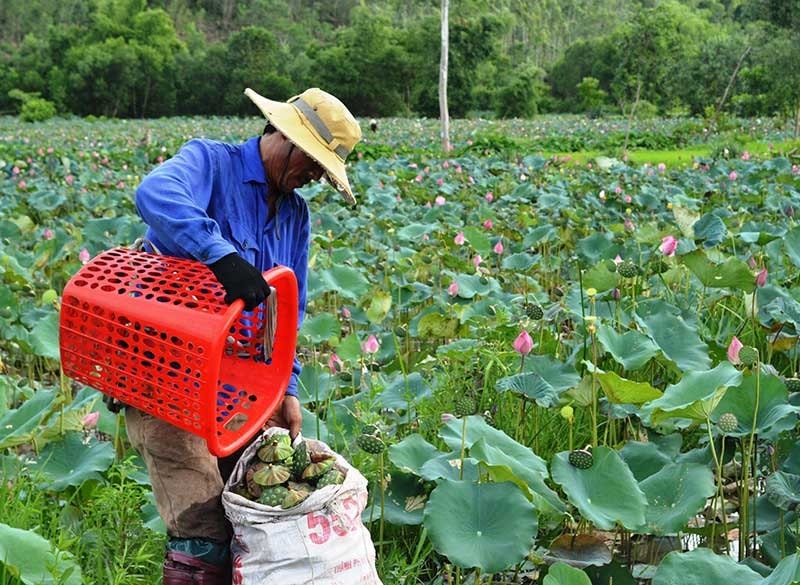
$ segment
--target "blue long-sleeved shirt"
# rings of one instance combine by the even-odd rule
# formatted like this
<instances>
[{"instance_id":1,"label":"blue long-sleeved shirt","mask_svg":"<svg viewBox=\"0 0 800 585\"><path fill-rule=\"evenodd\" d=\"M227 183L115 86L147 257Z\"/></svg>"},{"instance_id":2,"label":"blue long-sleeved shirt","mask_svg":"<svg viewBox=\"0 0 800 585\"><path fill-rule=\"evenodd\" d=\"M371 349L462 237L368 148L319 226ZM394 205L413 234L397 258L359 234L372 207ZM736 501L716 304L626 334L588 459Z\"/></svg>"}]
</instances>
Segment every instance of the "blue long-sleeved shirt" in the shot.
<instances>
[{"instance_id":1,"label":"blue long-sleeved shirt","mask_svg":"<svg viewBox=\"0 0 800 585\"><path fill-rule=\"evenodd\" d=\"M305 201L297 192L280 198L275 215L268 220L268 185L259 150L259 138L255 137L240 145L235 145L202 139L193 140L185 144L176 155L162 164L145 177L136 192L136 208L148 227L146 237L162 254L193 259L209 264L234 251L263 272L280 264L291 268L298 279L298 328L302 325L306 307L308 254L310 235L309 209ZM296 396L301 365L296 357L286 394Z\"/></svg>"}]
</instances>

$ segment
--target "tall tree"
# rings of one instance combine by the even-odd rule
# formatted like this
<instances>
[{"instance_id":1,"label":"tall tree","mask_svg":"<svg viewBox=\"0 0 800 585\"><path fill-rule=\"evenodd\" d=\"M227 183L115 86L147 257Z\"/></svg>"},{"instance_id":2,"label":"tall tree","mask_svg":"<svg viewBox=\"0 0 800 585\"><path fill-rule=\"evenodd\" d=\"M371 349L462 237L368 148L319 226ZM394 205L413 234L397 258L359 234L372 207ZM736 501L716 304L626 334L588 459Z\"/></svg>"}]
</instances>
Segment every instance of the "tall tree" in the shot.
<instances>
[{"instance_id":1,"label":"tall tree","mask_svg":"<svg viewBox=\"0 0 800 585\"><path fill-rule=\"evenodd\" d=\"M449 0L441 0L441 45L440 62L439 85L439 101L441 128L442 149L445 153L449 152L451 148L449 130L449 115L447 95L448 73L449 47Z\"/></svg>"}]
</instances>

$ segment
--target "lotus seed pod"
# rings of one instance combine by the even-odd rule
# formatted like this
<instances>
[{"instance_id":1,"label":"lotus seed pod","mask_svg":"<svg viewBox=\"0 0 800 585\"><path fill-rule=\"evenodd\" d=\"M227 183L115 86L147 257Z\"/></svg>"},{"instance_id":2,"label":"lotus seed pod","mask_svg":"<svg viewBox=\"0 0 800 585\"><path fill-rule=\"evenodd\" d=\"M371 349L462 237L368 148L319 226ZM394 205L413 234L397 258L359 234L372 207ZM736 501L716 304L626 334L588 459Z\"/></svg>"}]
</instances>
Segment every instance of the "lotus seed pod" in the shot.
<instances>
[{"instance_id":1,"label":"lotus seed pod","mask_svg":"<svg viewBox=\"0 0 800 585\"><path fill-rule=\"evenodd\" d=\"M293 456L292 454L291 471L292 475L296 477L300 477L303 471L311 462L306 441L301 441L295 446Z\"/></svg>"},{"instance_id":2,"label":"lotus seed pod","mask_svg":"<svg viewBox=\"0 0 800 585\"><path fill-rule=\"evenodd\" d=\"M593 464L593 455L588 449L581 449L579 450L574 450L569 453L568 460L570 464L579 469L584 470L589 469Z\"/></svg>"},{"instance_id":3,"label":"lotus seed pod","mask_svg":"<svg viewBox=\"0 0 800 585\"><path fill-rule=\"evenodd\" d=\"M475 399L471 394L467 394L458 397L455 401L453 414L457 417L461 417L475 414L477 407Z\"/></svg>"},{"instance_id":4,"label":"lotus seed pod","mask_svg":"<svg viewBox=\"0 0 800 585\"><path fill-rule=\"evenodd\" d=\"M785 384L788 391L792 393L800 391L800 378L793 377L785 379Z\"/></svg>"},{"instance_id":5,"label":"lotus seed pod","mask_svg":"<svg viewBox=\"0 0 800 585\"><path fill-rule=\"evenodd\" d=\"M530 319L535 320L539 320L543 318L544 314L543 308L537 303L533 303L528 302L523 305L524 312Z\"/></svg>"},{"instance_id":6,"label":"lotus seed pod","mask_svg":"<svg viewBox=\"0 0 800 585\"><path fill-rule=\"evenodd\" d=\"M306 499L310 495L312 491L311 487L306 484L298 484L292 483L289 487L285 496L281 504L282 509L286 509L291 508L297 505Z\"/></svg>"},{"instance_id":7,"label":"lotus seed pod","mask_svg":"<svg viewBox=\"0 0 800 585\"><path fill-rule=\"evenodd\" d=\"M272 463L287 460L293 453L290 436L285 434L281 434L267 438L263 444L257 449L257 457L266 463Z\"/></svg>"},{"instance_id":8,"label":"lotus seed pod","mask_svg":"<svg viewBox=\"0 0 800 585\"><path fill-rule=\"evenodd\" d=\"M617 271L622 277L627 278L632 278L636 277L639 273L639 268L634 262L626 260L621 263L617 266Z\"/></svg>"},{"instance_id":9,"label":"lotus seed pod","mask_svg":"<svg viewBox=\"0 0 800 585\"><path fill-rule=\"evenodd\" d=\"M574 422L574 408L570 405L564 405L560 410L560 415L571 424Z\"/></svg>"},{"instance_id":10,"label":"lotus seed pod","mask_svg":"<svg viewBox=\"0 0 800 585\"><path fill-rule=\"evenodd\" d=\"M750 346L745 346L740 349L738 356L740 363L744 366L749 367L754 365L758 362L759 356L758 350L754 347Z\"/></svg>"},{"instance_id":11,"label":"lotus seed pod","mask_svg":"<svg viewBox=\"0 0 800 585\"><path fill-rule=\"evenodd\" d=\"M259 503L273 507L281 507L289 491L284 485L275 485L269 487L263 488L262 492L258 500Z\"/></svg>"},{"instance_id":12,"label":"lotus seed pod","mask_svg":"<svg viewBox=\"0 0 800 585\"><path fill-rule=\"evenodd\" d=\"M357 437L356 442L359 447L367 453L376 454L382 453L385 449L386 445L380 437L374 435L362 434Z\"/></svg>"},{"instance_id":13,"label":"lotus seed pod","mask_svg":"<svg viewBox=\"0 0 800 585\"><path fill-rule=\"evenodd\" d=\"M612 260L605 260L604 264L607 270L612 273L617 271L617 263Z\"/></svg>"},{"instance_id":14,"label":"lotus seed pod","mask_svg":"<svg viewBox=\"0 0 800 585\"><path fill-rule=\"evenodd\" d=\"M330 485L338 485L343 483L345 478L345 474L335 467L333 467L323 474L317 481L317 488L321 488Z\"/></svg>"},{"instance_id":15,"label":"lotus seed pod","mask_svg":"<svg viewBox=\"0 0 800 585\"><path fill-rule=\"evenodd\" d=\"M732 412L727 412L720 415L717 424L719 429L722 433L727 434L735 432L738 428L738 419Z\"/></svg>"},{"instance_id":16,"label":"lotus seed pod","mask_svg":"<svg viewBox=\"0 0 800 585\"><path fill-rule=\"evenodd\" d=\"M248 490L254 499L258 499L262 492L262 486L255 482L254 479L255 473L267 465L256 458L250 465L245 472L245 483Z\"/></svg>"},{"instance_id":17,"label":"lotus seed pod","mask_svg":"<svg viewBox=\"0 0 800 585\"><path fill-rule=\"evenodd\" d=\"M252 478L255 483L262 486L272 486L284 483L289 479L291 474L289 468L285 466L277 464L266 464L254 473Z\"/></svg>"}]
</instances>

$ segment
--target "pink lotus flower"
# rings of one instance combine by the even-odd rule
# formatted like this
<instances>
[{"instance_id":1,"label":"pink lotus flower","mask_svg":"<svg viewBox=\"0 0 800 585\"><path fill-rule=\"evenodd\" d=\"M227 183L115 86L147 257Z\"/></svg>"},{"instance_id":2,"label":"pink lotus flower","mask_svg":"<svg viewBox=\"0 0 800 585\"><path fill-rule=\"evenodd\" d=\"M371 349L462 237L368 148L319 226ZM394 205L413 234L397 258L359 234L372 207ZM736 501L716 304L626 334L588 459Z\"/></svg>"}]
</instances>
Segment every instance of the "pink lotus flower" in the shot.
<instances>
[{"instance_id":1,"label":"pink lotus flower","mask_svg":"<svg viewBox=\"0 0 800 585\"><path fill-rule=\"evenodd\" d=\"M678 240L672 235L668 235L663 238L660 246L660 250L665 256L670 257L674 256L678 244Z\"/></svg>"},{"instance_id":2,"label":"pink lotus flower","mask_svg":"<svg viewBox=\"0 0 800 585\"><path fill-rule=\"evenodd\" d=\"M27 187L26 181L22 180L18 183L18 188L22 190L25 190Z\"/></svg>"},{"instance_id":3,"label":"pink lotus flower","mask_svg":"<svg viewBox=\"0 0 800 585\"><path fill-rule=\"evenodd\" d=\"M81 263L84 264L88 263L91 258L91 256L89 252L86 248L83 248L79 253L78 257Z\"/></svg>"},{"instance_id":4,"label":"pink lotus flower","mask_svg":"<svg viewBox=\"0 0 800 585\"><path fill-rule=\"evenodd\" d=\"M659 163L657 167L659 172L663 172L666 170L666 166L665 163Z\"/></svg>"},{"instance_id":5,"label":"pink lotus flower","mask_svg":"<svg viewBox=\"0 0 800 585\"><path fill-rule=\"evenodd\" d=\"M447 290L448 294L452 297L454 297L458 294L459 290L459 286L457 282L453 281L449 286Z\"/></svg>"},{"instance_id":6,"label":"pink lotus flower","mask_svg":"<svg viewBox=\"0 0 800 585\"><path fill-rule=\"evenodd\" d=\"M341 310L341 314L344 319L350 319L351 317L351 313L349 309L345 306L343 306Z\"/></svg>"},{"instance_id":7,"label":"pink lotus flower","mask_svg":"<svg viewBox=\"0 0 800 585\"><path fill-rule=\"evenodd\" d=\"M631 232L635 231L635 225L633 221L629 219L626 218L624 221L624 229L629 232Z\"/></svg>"},{"instance_id":8,"label":"pink lotus flower","mask_svg":"<svg viewBox=\"0 0 800 585\"><path fill-rule=\"evenodd\" d=\"M484 197L487 202L490 203L493 201L494 197L492 192L487 192Z\"/></svg>"},{"instance_id":9,"label":"pink lotus flower","mask_svg":"<svg viewBox=\"0 0 800 585\"><path fill-rule=\"evenodd\" d=\"M768 272L766 268L763 268L756 276L756 283L759 288L765 286L768 276Z\"/></svg>"},{"instance_id":10,"label":"pink lotus flower","mask_svg":"<svg viewBox=\"0 0 800 585\"><path fill-rule=\"evenodd\" d=\"M85 415L81 420L82 426L86 429L90 429L96 426L100 416L100 411L95 411Z\"/></svg>"},{"instance_id":11,"label":"pink lotus flower","mask_svg":"<svg viewBox=\"0 0 800 585\"><path fill-rule=\"evenodd\" d=\"M446 202L446 198L440 195L435 198L435 205L439 206L443 206Z\"/></svg>"},{"instance_id":12,"label":"pink lotus flower","mask_svg":"<svg viewBox=\"0 0 800 585\"><path fill-rule=\"evenodd\" d=\"M72 185L74 182L74 176L70 174L65 177L65 180L68 185Z\"/></svg>"},{"instance_id":13,"label":"pink lotus flower","mask_svg":"<svg viewBox=\"0 0 800 585\"><path fill-rule=\"evenodd\" d=\"M490 230L493 228L493 224L492 220L488 219L483 222L483 227L488 230Z\"/></svg>"},{"instance_id":14,"label":"pink lotus flower","mask_svg":"<svg viewBox=\"0 0 800 585\"><path fill-rule=\"evenodd\" d=\"M615 258L614 257L613 262L617 265L621 264L623 261L623 260L618 253Z\"/></svg>"},{"instance_id":15,"label":"pink lotus flower","mask_svg":"<svg viewBox=\"0 0 800 585\"><path fill-rule=\"evenodd\" d=\"M418 174L415 178L415 180L417 183L421 183L423 179L423 175L422 174Z\"/></svg>"},{"instance_id":16,"label":"pink lotus flower","mask_svg":"<svg viewBox=\"0 0 800 585\"><path fill-rule=\"evenodd\" d=\"M376 353L380 348L380 346L378 341L374 334L371 334L363 345L362 348L365 353L372 354Z\"/></svg>"},{"instance_id":17,"label":"pink lotus flower","mask_svg":"<svg viewBox=\"0 0 800 585\"><path fill-rule=\"evenodd\" d=\"M476 254L473 258L473 264L476 268L481 264L483 260L480 254Z\"/></svg>"},{"instance_id":18,"label":"pink lotus flower","mask_svg":"<svg viewBox=\"0 0 800 585\"><path fill-rule=\"evenodd\" d=\"M443 413L440 415L440 419L443 424L447 424L451 421L457 420L457 417L450 413Z\"/></svg>"},{"instance_id":19,"label":"pink lotus flower","mask_svg":"<svg viewBox=\"0 0 800 585\"><path fill-rule=\"evenodd\" d=\"M15 166L12 169L12 175L17 175L21 172L20 171L19 167Z\"/></svg>"},{"instance_id":20,"label":"pink lotus flower","mask_svg":"<svg viewBox=\"0 0 800 585\"><path fill-rule=\"evenodd\" d=\"M459 246L463 245L466 242L465 237L463 232L459 232L455 237L454 239L454 243Z\"/></svg>"},{"instance_id":21,"label":"pink lotus flower","mask_svg":"<svg viewBox=\"0 0 800 585\"><path fill-rule=\"evenodd\" d=\"M439 178L438 180L437 178L437 184L438 186L442 186L444 184L444 180L443 178Z\"/></svg>"},{"instance_id":22,"label":"pink lotus flower","mask_svg":"<svg viewBox=\"0 0 800 585\"><path fill-rule=\"evenodd\" d=\"M442 165L443 167L443 168L447 169L449 166L449 161L445 160Z\"/></svg>"},{"instance_id":23,"label":"pink lotus flower","mask_svg":"<svg viewBox=\"0 0 800 585\"><path fill-rule=\"evenodd\" d=\"M730 181L734 181L736 180L738 176L736 172L737 171L731 171L728 176Z\"/></svg>"},{"instance_id":24,"label":"pink lotus flower","mask_svg":"<svg viewBox=\"0 0 800 585\"><path fill-rule=\"evenodd\" d=\"M43 238L46 240L52 240L54 236L54 232L49 228L46 228L43 232Z\"/></svg>"},{"instance_id":25,"label":"pink lotus flower","mask_svg":"<svg viewBox=\"0 0 800 585\"><path fill-rule=\"evenodd\" d=\"M514 350L518 353L523 356L528 355L532 351L534 344L532 339L530 335L526 330L522 330L518 336L513 343Z\"/></svg>"},{"instance_id":26,"label":"pink lotus flower","mask_svg":"<svg viewBox=\"0 0 800 585\"><path fill-rule=\"evenodd\" d=\"M735 335L731 341L727 350L727 355L728 359L732 364L736 365L740 364L739 353L743 346L743 345Z\"/></svg>"},{"instance_id":27,"label":"pink lotus flower","mask_svg":"<svg viewBox=\"0 0 800 585\"><path fill-rule=\"evenodd\" d=\"M619 185L615 187L615 192L616 194L620 194L622 191L622 189Z\"/></svg>"},{"instance_id":28,"label":"pink lotus flower","mask_svg":"<svg viewBox=\"0 0 800 585\"><path fill-rule=\"evenodd\" d=\"M344 365L343 361L338 356L335 352L331 354L329 360L328 365L331 375L343 370Z\"/></svg>"},{"instance_id":29,"label":"pink lotus flower","mask_svg":"<svg viewBox=\"0 0 800 585\"><path fill-rule=\"evenodd\" d=\"M495 245L493 249L494 252L499 255L503 254L504 250L504 245L503 247L502 241L499 240Z\"/></svg>"}]
</instances>

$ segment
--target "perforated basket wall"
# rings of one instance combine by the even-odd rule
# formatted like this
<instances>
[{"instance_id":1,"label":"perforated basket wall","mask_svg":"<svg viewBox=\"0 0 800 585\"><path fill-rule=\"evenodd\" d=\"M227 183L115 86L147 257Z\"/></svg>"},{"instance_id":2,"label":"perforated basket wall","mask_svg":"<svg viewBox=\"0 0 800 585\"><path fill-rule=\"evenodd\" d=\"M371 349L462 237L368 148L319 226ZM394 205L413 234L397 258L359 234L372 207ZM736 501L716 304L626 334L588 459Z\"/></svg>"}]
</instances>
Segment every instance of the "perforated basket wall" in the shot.
<instances>
[{"instance_id":1,"label":"perforated basket wall","mask_svg":"<svg viewBox=\"0 0 800 585\"><path fill-rule=\"evenodd\" d=\"M224 290L203 263L118 248L100 254L73 276L64 289L60 321L60 351L63 368L68 376L206 439L210 451L220 457L234 452L261 429L283 397L291 374L297 336L298 296L295 274L286 267L273 268L263 275L273 289L274 312L270 313L264 303L251 312L244 312L241 299L230 305L224 303ZM277 318L271 356L264 356L265 315Z\"/></svg>"}]
</instances>

